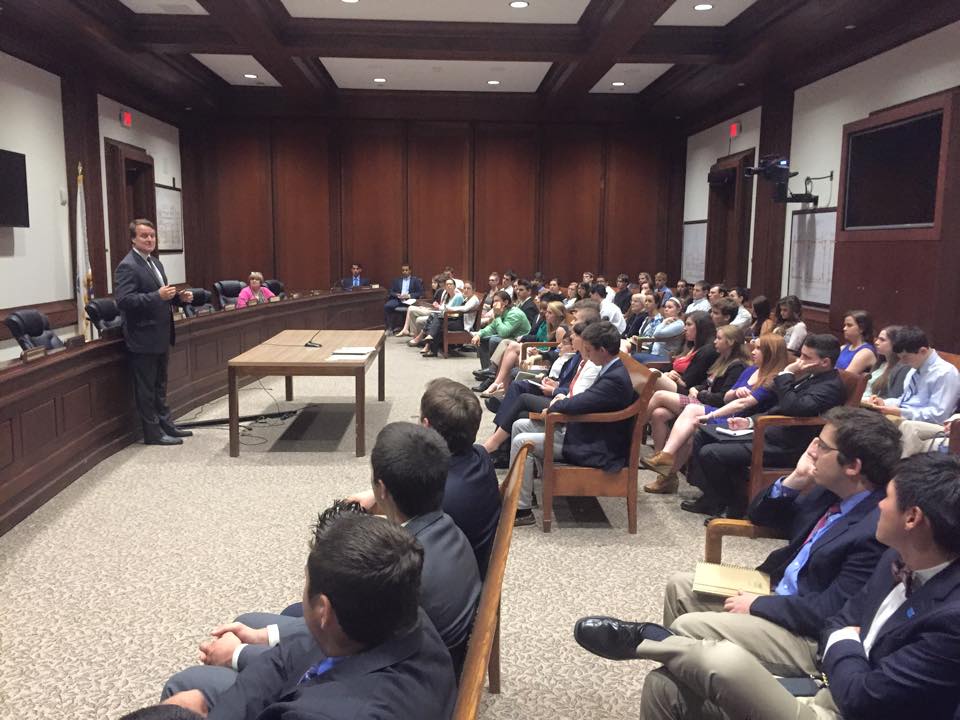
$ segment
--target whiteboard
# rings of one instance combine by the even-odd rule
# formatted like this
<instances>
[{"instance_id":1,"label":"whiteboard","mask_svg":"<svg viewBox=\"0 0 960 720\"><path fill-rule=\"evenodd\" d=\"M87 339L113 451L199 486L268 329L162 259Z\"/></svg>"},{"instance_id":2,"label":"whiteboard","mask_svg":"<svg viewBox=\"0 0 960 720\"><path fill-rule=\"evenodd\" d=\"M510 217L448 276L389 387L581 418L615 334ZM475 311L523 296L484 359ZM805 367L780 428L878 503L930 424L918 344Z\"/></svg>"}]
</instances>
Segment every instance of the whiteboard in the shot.
<instances>
[{"instance_id":1,"label":"whiteboard","mask_svg":"<svg viewBox=\"0 0 960 720\"><path fill-rule=\"evenodd\" d=\"M157 247L159 252L182 252L184 247L183 240L182 206L180 189L155 184L156 198Z\"/></svg>"},{"instance_id":2,"label":"whiteboard","mask_svg":"<svg viewBox=\"0 0 960 720\"><path fill-rule=\"evenodd\" d=\"M834 253L837 213L835 208L822 211L796 211L792 212L790 254L788 274L788 294L795 294L804 302L829 305L831 300Z\"/></svg>"},{"instance_id":3,"label":"whiteboard","mask_svg":"<svg viewBox=\"0 0 960 720\"><path fill-rule=\"evenodd\" d=\"M685 222L683 226L683 235L682 256L681 277L691 283L704 279L705 275L705 256L707 229L707 221L701 221Z\"/></svg>"}]
</instances>

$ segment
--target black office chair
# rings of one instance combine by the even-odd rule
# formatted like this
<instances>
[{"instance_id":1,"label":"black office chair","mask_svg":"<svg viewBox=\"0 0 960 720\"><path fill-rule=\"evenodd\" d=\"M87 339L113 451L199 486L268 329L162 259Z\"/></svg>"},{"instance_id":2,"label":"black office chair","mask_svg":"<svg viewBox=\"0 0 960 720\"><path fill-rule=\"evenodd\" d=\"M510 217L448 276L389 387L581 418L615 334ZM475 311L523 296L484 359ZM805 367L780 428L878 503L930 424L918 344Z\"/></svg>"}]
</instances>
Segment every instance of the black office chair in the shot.
<instances>
[{"instance_id":1,"label":"black office chair","mask_svg":"<svg viewBox=\"0 0 960 720\"><path fill-rule=\"evenodd\" d=\"M247 284L238 280L222 280L214 283L214 287L218 297L218 302L221 309L225 308L228 305L235 305L240 293Z\"/></svg>"},{"instance_id":2,"label":"black office chair","mask_svg":"<svg viewBox=\"0 0 960 720\"><path fill-rule=\"evenodd\" d=\"M64 343L50 327L48 318L42 313L34 309L26 309L14 312L5 318L4 322L23 350L27 350L39 347L50 349L64 347Z\"/></svg>"},{"instance_id":3,"label":"black office chair","mask_svg":"<svg viewBox=\"0 0 960 720\"><path fill-rule=\"evenodd\" d=\"M190 305L184 306L184 312L187 317L193 317L201 314L205 314L214 310L212 293L208 290L203 288L189 288L193 295L193 299Z\"/></svg>"},{"instance_id":4,"label":"black office chair","mask_svg":"<svg viewBox=\"0 0 960 720\"><path fill-rule=\"evenodd\" d=\"M276 296L281 299L285 299L287 296L284 285L279 279L269 279L264 282L264 285Z\"/></svg>"},{"instance_id":5,"label":"black office chair","mask_svg":"<svg viewBox=\"0 0 960 720\"><path fill-rule=\"evenodd\" d=\"M99 336L103 337L106 332L115 328L121 328L123 324L123 317L120 313L114 300L110 298L97 298L90 301L85 307L85 311L90 321L97 330Z\"/></svg>"}]
</instances>

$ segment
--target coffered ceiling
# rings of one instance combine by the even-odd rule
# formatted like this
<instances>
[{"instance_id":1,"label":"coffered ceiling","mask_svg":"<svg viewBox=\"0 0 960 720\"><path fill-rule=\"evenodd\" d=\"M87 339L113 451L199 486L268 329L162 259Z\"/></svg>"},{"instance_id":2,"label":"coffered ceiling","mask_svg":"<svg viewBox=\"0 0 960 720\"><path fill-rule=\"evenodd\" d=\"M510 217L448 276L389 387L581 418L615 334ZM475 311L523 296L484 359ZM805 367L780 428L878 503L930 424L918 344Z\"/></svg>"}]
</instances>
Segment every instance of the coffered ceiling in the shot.
<instances>
[{"instance_id":1,"label":"coffered ceiling","mask_svg":"<svg viewBox=\"0 0 960 720\"><path fill-rule=\"evenodd\" d=\"M105 94L142 98L172 114L264 113L455 118L470 116L526 119L588 116L592 113L629 120L646 117L695 126L757 106L770 88L794 88L960 19L958 0L564 0L527 0L527 7L513 8L509 0L71 0L0 0L0 49L60 74L82 72Z\"/></svg>"}]
</instances>

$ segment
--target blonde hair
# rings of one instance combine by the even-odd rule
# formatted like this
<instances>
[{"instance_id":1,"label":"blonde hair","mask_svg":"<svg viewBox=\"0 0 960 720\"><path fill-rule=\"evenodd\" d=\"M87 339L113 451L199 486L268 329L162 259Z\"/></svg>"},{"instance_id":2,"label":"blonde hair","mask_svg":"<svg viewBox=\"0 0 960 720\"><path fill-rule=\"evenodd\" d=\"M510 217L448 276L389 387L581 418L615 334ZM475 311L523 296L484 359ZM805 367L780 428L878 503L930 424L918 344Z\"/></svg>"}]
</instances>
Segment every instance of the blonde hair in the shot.
<instances>
[{"instance_id":1,"label":"blonde hair","mask_svg":"<svg viewBox=\"0 0 960 720\"><path fill-rule=\"evenodd\" d=\"M264 281L264 277L262 273L257 271L252 271L249 275L248 280L258 280L262 285Z\"/></svg>"},{"instance_id":2,"label":"blonde hair","mask_svg":"<svg viewBox=\"0 0 960 720\"><path fill-rule=\"evenodd\" d=\"M716 328L716 335L724 337L731 345L730 353L725 357L719 356L708 372L710 376L715 377L722 376L730 366L739 361L745 364L749 362L749 358L744 341L744 332L741 328L731 325L726 325Z\"/></svg>"}]
</instances>

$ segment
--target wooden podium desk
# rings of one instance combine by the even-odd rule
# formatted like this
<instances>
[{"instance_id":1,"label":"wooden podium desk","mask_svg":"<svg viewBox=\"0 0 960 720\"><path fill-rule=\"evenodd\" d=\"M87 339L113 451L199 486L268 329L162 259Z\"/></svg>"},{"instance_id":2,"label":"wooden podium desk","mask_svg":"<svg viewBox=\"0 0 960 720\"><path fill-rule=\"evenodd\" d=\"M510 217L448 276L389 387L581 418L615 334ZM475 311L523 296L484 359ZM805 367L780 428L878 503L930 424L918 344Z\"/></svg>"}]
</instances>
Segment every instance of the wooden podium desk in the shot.
<instances>
[{"instance_id":1,"label":"wooden podium desk","mask_svg":"<svg viewBox=\"0 0 960 720\"><path fill-rule=\"evenodd\" d=\"M262 376L283 375L286 381L286 401L293 401L293 376L334 376L355 377L356 456L365 455L365 373L376 357L378 361L378 399L381 403L385 398L385 373L384 332L364 330L333 330L323 331L308 329L304 330L285 330L228 361L229 443L230 457L239 457L239 424L238 377L242 375ZM334 356L336 350L349 347L370 347L374 350L366 355ZM311 341L320 347L305 346Z\"/></svg>"}]
</instances>

